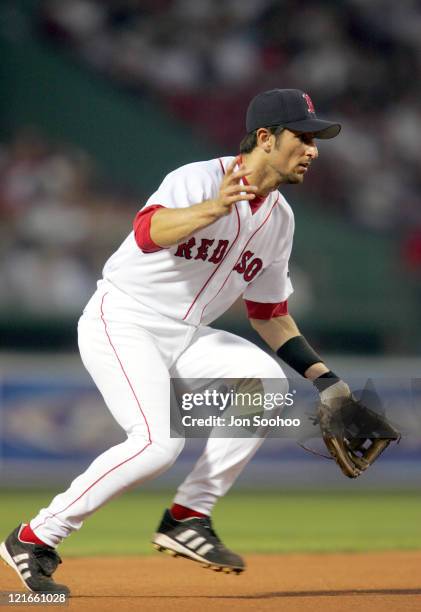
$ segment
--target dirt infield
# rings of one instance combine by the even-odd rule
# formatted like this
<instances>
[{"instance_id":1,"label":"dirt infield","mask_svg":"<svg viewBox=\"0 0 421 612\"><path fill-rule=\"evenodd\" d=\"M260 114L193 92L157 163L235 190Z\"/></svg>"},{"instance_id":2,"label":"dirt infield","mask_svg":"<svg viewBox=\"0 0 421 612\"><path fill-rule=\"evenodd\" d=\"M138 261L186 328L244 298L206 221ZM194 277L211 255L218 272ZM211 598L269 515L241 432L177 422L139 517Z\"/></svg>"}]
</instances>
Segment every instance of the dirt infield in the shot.
<instances>
[{"instance_id":1,"label":"dirt infield","mask_svg":"<svg viewBox=\"0 0 421 612\"><path fill-rule=\"evenodd\" d=\"M95 610L121 612L126 610L202 612L221 610L281 610L286 612L311 611L336 612L361 610L365 612L394 611L421 611L421 551L360 554L287 555L277 556L251 555L246 557L248 567L246 572L239 576L216 573L190 561L159 555L148 557L68 558L56 573L57 580L68 584L72 590L72 597L67 608L72 611ZM2 592L15 589L22 591L21 582L12 571L0 565L0 588ZM27 606L19 606L20 610L35 609Z\"/></svg>"}]
</instances>

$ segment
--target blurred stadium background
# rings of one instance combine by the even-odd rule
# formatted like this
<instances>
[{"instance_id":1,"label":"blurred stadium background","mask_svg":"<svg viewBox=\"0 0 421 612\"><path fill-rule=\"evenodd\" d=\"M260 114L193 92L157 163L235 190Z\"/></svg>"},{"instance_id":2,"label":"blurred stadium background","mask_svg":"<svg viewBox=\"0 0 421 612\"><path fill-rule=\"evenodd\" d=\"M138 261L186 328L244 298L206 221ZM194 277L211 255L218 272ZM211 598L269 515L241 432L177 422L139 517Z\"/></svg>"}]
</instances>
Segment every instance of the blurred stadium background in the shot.
<instances>
[{"instance_id":1,"label":"blurred stadium background","mask_svg":"<svg viewBox=\"0 0 421 612\"><path fill-rule=\"evenodd\" d=\"M420 385L409 380L420 375L421 329L421 148L418 141L421 130L421 9L417 0L328 0L306 3L282 0L3 0L0 5L0 253L0 483L3 487L62 486L106 447L121 440L122 434L112 420L78 359L75 324L101 273L103 263L129 232L133 217L167 172L184 163L237 152L248 100L258 91L275 87L295 87L309 91L320 114L344 123L340 138L320 144L320 159L303 186L284 189L296 215L297 227L291 274L296 289L290 308L306 335L345 379L381 378L385 400L404 429L404 440L364 477L350 486L332 465L306 454L291 442L268 440L241 479L238 487L308 488L342 487L355 492L383 488L411 489L420 485L421 446ZM146 488L172 487L188 470L198 451L197 441L190 441L175 467ZM240 301L216 324L259 342L249 327Z\"/></svg>"}]
</instances>

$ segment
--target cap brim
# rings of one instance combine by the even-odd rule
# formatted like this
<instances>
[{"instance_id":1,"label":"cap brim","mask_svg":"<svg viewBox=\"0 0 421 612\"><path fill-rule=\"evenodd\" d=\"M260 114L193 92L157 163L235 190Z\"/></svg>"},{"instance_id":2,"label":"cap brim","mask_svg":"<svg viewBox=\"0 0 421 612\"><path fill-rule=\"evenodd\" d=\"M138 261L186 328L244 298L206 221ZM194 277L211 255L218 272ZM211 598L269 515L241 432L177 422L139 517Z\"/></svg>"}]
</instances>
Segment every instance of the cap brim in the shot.
<instances>
[{"instance_id":1,"label":"cap brim","mask_svg":"<svg viewBox=\"0 0 421 612\"><path fill-rule=\"evenodd\" d=\"M336 137L341 130L341 124L331 122L322 120L309 118L301 121L293 122L284 125L285 128L300 132L310 132L314 133L315 137L321 139L330 139Z\"/></svg>"}]
</instances>

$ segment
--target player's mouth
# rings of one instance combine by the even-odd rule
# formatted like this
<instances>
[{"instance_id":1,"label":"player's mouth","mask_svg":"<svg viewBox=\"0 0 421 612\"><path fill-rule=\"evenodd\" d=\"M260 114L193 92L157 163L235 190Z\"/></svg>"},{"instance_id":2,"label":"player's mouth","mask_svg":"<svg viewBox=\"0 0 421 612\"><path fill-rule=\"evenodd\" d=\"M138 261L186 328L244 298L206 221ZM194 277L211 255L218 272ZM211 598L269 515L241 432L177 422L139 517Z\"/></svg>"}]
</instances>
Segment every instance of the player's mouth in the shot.
<instances>
[{"instance_id":1,"label":"player's mouth","mask_svg":"<svg viewBox=\"0 0 421 612\"><path fill-rule=\"evenodd\" d=\"M302 163L297 166L300 172L303 173L307 172L308 169L310 165L310 163Z\"/></svg>"}]
</instances>

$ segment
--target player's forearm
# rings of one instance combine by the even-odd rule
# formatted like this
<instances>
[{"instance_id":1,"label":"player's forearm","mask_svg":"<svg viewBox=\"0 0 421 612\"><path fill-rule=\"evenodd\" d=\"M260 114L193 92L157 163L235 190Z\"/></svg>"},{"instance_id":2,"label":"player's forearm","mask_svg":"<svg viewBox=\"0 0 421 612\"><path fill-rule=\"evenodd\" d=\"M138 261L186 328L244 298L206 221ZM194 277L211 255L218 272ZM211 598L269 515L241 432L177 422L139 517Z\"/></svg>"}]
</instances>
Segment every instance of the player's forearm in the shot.
<instances>
[{"instance_id":1,"label":"player's forearm","mask_svg":"<svg viewBox=\"0 0 421 612\"><path fill-rule=\"evenodd\" d=\"M291 315L285 315L267 320L250 319L252 327L258 332L260 336L273 351L278 352L291 339L301 336L299 329ZM314 380L320 376L328 372L329 368L322 361L318 361L307 368L302 374L310 380Z\"/></svg>"},{"instance_id":2,"label":"player's forearm","mask_svg":"<svg viewBox=\"0 0 421 612\"><path fill-rule=\"evenodd\" d=\"M245 179L250 173L242 163L236 171L239 159L236 157L226 170L217 195L214 199L204 201L186 208L176 209L163 208L156 211L151 220L150 231L150 237L157 246L168 247L178 243L199 230L211 224L221 217L230 214L233 206L240 201L254 200L257 193L257 186L248 184Z\"/></svg>"},{"instance_id":3,"label":"player's forearm","mask_svg":"<svg viewBox=\"0 0 421 612\"><path fill-rule=\"evenodd\" d=\"M294 320L291 315L285 315L280 317L276 317L266 320L250 318L251 325L270 348L275 351L288 340L293 337L300 335L300 332Z\"/></svg>"},{"instance_id":4,"label":"player's forearm","mask_svg":"<svg viewBox=\"0 0 421 612\"><path fill-rule=\"evenodd\" d=\"M177 209L161 208L154 213L151 220L150 233L151 238L155 244L164 247L168 247L178 243L192 234L216 221L220 216L213 200L209 200L201 203L184 208Z\"/></svg>"}]
</instances>

